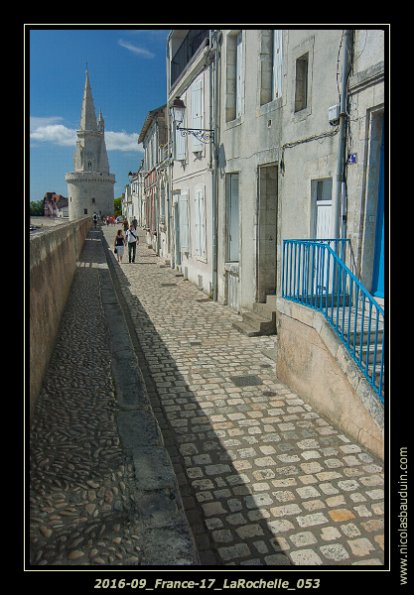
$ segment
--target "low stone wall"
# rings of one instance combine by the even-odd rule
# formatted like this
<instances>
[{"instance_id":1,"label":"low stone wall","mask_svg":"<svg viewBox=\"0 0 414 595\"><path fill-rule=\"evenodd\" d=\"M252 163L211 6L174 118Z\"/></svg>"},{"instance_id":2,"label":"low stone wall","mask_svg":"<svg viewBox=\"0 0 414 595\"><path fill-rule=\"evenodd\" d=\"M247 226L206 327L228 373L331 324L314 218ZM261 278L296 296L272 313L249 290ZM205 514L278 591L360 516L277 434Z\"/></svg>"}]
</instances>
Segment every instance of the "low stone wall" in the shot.
<instances>
[{"instance_id":1,"label":"low stone wall","mask_svg":"<svg viewBox=\"0 0 414 595\"><path fill-rule=\"evenodd\" d=\"M67 299L76 268L76 264L82 249L86 235L91 227L91 217L87 217L64 223L35 234L30 239L30 412L33 413L35 404L42 385L44 376L54 345L61 318Z\"/></svg>"},{"instance_id":2,"label":"low stone wall","mask_svg":"<svg viewBox=\"0 0 414 595\"><path fill-rule=\"evenodd\" d=\"M277 377L308 402L322 415L377 456L384 459L384 413L375 393L323 316L318 312L282 298L277 298L277 323L278 343L276 353L276 369Z\"/></svg>"}]
</instances>

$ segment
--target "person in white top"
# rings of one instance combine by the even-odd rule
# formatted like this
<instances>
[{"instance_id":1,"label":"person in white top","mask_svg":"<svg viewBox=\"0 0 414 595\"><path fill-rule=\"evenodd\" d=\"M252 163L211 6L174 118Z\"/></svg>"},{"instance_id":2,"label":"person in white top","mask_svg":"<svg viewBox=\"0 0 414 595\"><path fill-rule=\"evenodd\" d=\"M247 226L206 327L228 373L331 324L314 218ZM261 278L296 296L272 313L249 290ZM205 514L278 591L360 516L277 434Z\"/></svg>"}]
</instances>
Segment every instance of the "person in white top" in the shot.
<instances>
[{"instance_id":1,"label":"person in white top","mask_svg":"<svg viewBox=\"0 0 414 595\"><path fill-rule=\"evenodd\" d=\"M136 249L138 242L138 234L133 225L131 224L126 232L126 239L128 243L128 253L129 263L135 263L136 253Z\"/></svg>"}]
</instances>

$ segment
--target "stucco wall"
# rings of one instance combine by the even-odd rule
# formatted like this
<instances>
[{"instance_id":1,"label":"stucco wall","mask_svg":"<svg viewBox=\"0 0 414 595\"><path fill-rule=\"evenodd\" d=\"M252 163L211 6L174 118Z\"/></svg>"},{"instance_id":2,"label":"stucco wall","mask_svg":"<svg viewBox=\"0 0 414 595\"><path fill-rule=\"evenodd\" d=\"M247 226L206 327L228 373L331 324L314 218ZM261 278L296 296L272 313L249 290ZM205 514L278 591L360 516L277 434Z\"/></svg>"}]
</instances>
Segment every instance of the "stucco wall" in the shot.
<instances>
[{"instance_id":1,"label":"stucco wall","mask_svg":"<svg viewBox=\"0 0 414 595\"><path fill-rule=\"evenodd\" d=\"M33 413L34 408L54 345L61 318L66 302L76 268L76 263L82 249L86 235L91 226L91 217L85 217L69 223L65 223L30 238L30 412Z\"/></svg>"},{"instance_id":2,"label":"stucco wall","mask_svg":"<svg viewBox=\"0 0 414 595\"><path fill-rule=\"evenodd\" d=\"M321 314L298 304L277 298L278 322L278 344L276 352L276 376L295 391L320 413L350 436L379 457L384 458L384 417L383 408L373 391L343 346Z\"/></svg>"}]
</instances>

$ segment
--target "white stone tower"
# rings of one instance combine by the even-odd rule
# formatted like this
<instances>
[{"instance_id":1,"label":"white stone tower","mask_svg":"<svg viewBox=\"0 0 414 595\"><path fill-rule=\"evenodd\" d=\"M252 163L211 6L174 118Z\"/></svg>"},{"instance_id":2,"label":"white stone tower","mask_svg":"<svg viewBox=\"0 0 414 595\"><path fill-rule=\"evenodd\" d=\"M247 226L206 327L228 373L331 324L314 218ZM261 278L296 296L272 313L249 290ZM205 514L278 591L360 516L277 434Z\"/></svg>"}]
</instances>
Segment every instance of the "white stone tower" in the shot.
<instances>
[{"instance_id":1,"label":"white stone tower","mask_svg":"<svg viewBox=\"0 0 414 595\"><path fill-rule=\"evenodd\" d=\"M69 216L70 221L86 215L92 216L96 212L97 216L112 215L114 211L114 190L115 176L109 172L109 166L104 136L104 123L101 111L97 121L96 117L88 70L86 70L86 78L81 113L80 128L77 132L78 139L74 156L74 171L68 173L64 176L68 186Z\"/></svg>"}]
</instances>

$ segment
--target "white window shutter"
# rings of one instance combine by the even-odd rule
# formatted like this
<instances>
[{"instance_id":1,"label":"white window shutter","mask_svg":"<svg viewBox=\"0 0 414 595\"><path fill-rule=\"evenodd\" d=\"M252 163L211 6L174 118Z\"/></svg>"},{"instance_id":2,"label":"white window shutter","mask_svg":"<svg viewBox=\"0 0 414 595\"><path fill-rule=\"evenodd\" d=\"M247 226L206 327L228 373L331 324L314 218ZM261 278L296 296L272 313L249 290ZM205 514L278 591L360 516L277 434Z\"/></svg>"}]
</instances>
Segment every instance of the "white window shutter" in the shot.
<instances>
[{"instance_id":1,"label":"white window shutter","mask_svg":"<svg viewBox=\"0 0 414 595\"><path fill-rule=\"evenodd\" d=\"M195 217L194 222L195 236L193 244L195 252L195 256L201 256L200 247L200 203L199 190L196 189L194 199L194 215Z\"/></svg>"},{"instance_id":2,"label":"white window shutter","mask_svg":"<svg viewBox=\"0 0 414 595\"><path fill-rule=\"evenodd\" d=\"M202 96L203 90L202 79L200 79L194 83L192 90L192 128L197 129L203 129L203 105ZM191 138L192 144L192 148L193 152L201 151L203 147L203 143L199 140L193 136Z\"/></svg>"},{"instance_id":3,"label":"white window shutter","mask_svg":"<svg viewBox=\"0 0 414 595\"><path fill-rule=\"evenodd\" d=\"M236 45L236 117L240 117L242 113L242 104L243 82L242 54L242 34L241 30L237 36Z\"/></svg>"},{"instance_id":4,"label":"white window shutter","mask_svg":"<svg viewBox=\"0 0 414 595\"><path fill-rule=\"evenodd\" d=\"M179 210L180 232L180 244L182 252L189 252L189 224L188 201L188 192L184 192L180 194L179 201Z\"/></svg>"},{"instance_id":5,"label":"white window shutter","mask_svg":"<svg viewBox=\"0 0 414 595\"><path fill-rule=\"evenodd\" d=\"M181 132L177 129L175 132L175 160L185 160L186 156L186 144L187 138L182 136ZM185 123L181 123L181 127L185 127Z\"/></svg>"},{"instance_id":6,"label":"white window shutter","mask_svg":"<svg viewBox=\"0 0 414 595\"><path fill-rule=\"evenodd\" d=\"M283 50L282 52L283 44L283 34L282 30L274 30L273 33L273 99L275 99L282 96L283 65Z\"/></svg>"},{"instance_id":7,"label":"white window shutter","mask_svg":"<svg viewBox=\"0 0 414 595\"><path fill-rule=\"evenodd\" d=\"M204 187L199 191L200 203L200 210L199 208L200 216L200 256L204 258L206 257L206 203L205 192Z\"/></svg>"},{"instance_id":8,"label":"white window shutter","mask_svg":"<svg viewBox=\"0 0 414 595\"><path fill-rule=\"evenodd\" d=\"M195 255L204 258L206 257L206 218L205 195L204 187L196 188L194 201L195 205Z\"/></svg>"}]
</instances>

